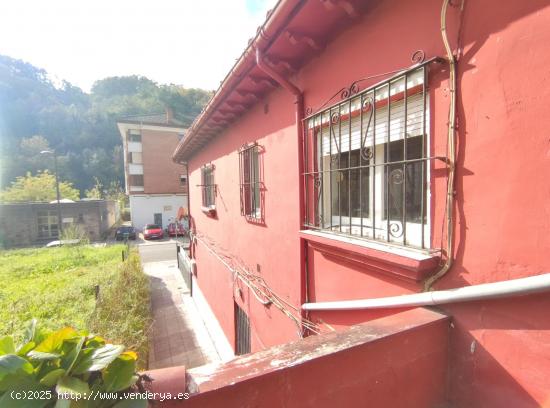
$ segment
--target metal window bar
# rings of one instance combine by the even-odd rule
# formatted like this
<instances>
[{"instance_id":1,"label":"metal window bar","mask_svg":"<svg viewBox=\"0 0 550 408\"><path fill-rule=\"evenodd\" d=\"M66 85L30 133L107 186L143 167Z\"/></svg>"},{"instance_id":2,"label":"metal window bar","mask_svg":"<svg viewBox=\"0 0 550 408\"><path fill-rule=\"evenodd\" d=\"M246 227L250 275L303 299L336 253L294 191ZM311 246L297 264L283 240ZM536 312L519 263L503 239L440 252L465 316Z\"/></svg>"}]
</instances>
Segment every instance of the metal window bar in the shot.
<instances>
[{"instance_id":1,"label":"metal window bar","mask_svg":"<svg viewBox=\"0 0 550 408\"><path fill-rule=\"evenodd\" d=\"M262 211L260 165L259 145L255 143L243 146L239 151L240 181L240 199L241 215L257 219L261 218Z\"/></svg>"},{"instance_id":2,"label":"metal window bar","mask_svg":"<svg viewBox=\"0 0 550 408\"><path fill-rule=\"evenodd\" d=\"M247 354L251 352L250 334L250 324L249 319L247 315L237 303L234 303L235 307L235 349L236 355L240 355Z\"/></svg>"},{"instance_id":3,"label":"metal window bar","mask_svg":"<svg viewBox=\"0 0 550 408\"><path fill-rule=\"evenodd\" d=\"M214 181L214 167L211 165L201 167L201 184L198 186L202 188L202 203L204 207L210 207L215 205L216 187Z\"/></svg>"},{"instance_id":4,"label":"metal window bar","mask_svg":"<svg viewBox=\"0 0 550 408\"><path fill-rule=\"evenodd\" d=\"M384 239L387 243L423 248L427 248L425 233L427 225L426 209L427 195L427 162L437 159L447 163L446 157L429 156L427 138L427 102L428 82L427 65L437 59L418 64L320 111L304 118L304 144L308 163L303 174L306 191L306 227L323 230L370 239ZM356 142L356 127L359 133L359 146ZM311 201L315 210L310 214ZM358 197L352 186L356 187L359 192ZM358 175L358 183L351 180ZM398 151L395 146L402 146ZM325 192L329 194L328 201Z\"/></svg>"}]
</instances>

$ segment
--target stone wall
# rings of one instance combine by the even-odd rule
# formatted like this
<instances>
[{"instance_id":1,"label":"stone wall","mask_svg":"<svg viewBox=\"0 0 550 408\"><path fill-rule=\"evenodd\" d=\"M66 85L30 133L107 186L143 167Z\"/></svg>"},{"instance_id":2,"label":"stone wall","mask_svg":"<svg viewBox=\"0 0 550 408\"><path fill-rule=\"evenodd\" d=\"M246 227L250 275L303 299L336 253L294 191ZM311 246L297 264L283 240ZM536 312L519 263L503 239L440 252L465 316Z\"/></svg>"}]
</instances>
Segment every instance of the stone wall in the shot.
<instances>
[{"instance_id":1,"label":"stone wall","mask_svg":"<svg viewBox=\"0 0 550 408\"><path fill-rule=\"evenodd\" d=\"M57 205L49 203L13 203L13 204L0 204L0 245L7 247L19 247L39 245L58 239L55 233L40 236L39 225L39 212L49 212L53 215L57 216ZM101 240L113 225L118 221L120 214L117 202L106 200L94 200L92 201L82 201L61 204L61 216L64 227L74 224L79 225L87 234L91 241Z\"/></svg>"}]
</instances>

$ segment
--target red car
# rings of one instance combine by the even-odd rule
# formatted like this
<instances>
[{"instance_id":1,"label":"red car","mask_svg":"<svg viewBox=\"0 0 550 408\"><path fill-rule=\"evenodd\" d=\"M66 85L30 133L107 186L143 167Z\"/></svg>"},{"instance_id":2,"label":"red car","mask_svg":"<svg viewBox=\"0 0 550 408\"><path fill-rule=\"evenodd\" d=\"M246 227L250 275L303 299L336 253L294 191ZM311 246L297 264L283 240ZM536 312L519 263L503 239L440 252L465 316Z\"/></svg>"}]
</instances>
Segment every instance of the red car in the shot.
<instances>
[{"instance_id":1,"label":"red car","mask_svg":"<svg viewBox=\"0 0 550 408\"><path fill-rule=\"evenodd\" d=\"M143 231L143 235L144 239L152 239L159 238L159 239L164 237L164 233L161 227L157 225L153 224L148 224L144 227Z\"/></svg>"},{"instance_id":2,"label":"red car","mask_svg":"<svg viewBox=\"0 0 550 408\"><path fill-rule=\"evenodd\" d=\"M169 224L167 229L168 233L169 236L172 237L185 236L186 232L182 224L173 222Z\"/></svg>"}]
</instances>

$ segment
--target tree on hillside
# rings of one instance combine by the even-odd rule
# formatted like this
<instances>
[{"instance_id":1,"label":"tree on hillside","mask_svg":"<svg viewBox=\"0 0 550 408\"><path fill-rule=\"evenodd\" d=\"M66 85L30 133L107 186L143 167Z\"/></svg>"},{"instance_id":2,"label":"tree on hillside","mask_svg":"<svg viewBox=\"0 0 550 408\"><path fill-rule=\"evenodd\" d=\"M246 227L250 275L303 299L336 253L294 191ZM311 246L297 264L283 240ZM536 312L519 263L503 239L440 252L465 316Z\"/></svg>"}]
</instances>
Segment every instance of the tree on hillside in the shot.
<instances>
[{"instance_id":1,"label":"tree on hillside","mask_svg":"<svg viewBox=\"0 0 550 408\"><path fill-rule=\"evenodd\" d=\"M48 202L56 200L56 187L55 176L47 171L43 171L34 176L29 171L25 176L17 177L16 181L12 182L10 187L0 192L0 201L6 203L15 202L44 201ZM60 181L59 186L61 199L79 200L79 191L73 187L71 182Z\"/></svg>"},{"instance_id":2,"label":"tree on hillside","mask_svg":"<svg viewBox=\"0 0 550 408\"><path fill-rule=\"evenodd\" d=\"M96 81L89 94L65 81L58 86L51 82L46 71L19 60L0 55L0 161L1 165L0 190L28 172L35 174L41 170L52 169L52 162L33 154L37 146L44 143L57 152L60 173L82 192L94 188L96 177L104 187L114 182L122 185L124 181L123 161L121 139L116 124L117 119L131 115L163 112L166 106L173 108L175 118L181 120L184 126L189 126L211 96L211 92L198 89L186 89L177 85L161 85L143 76L112 77ZM41 135L41 139L35 138L34 135Z\"/></svg>"}]
</instances>

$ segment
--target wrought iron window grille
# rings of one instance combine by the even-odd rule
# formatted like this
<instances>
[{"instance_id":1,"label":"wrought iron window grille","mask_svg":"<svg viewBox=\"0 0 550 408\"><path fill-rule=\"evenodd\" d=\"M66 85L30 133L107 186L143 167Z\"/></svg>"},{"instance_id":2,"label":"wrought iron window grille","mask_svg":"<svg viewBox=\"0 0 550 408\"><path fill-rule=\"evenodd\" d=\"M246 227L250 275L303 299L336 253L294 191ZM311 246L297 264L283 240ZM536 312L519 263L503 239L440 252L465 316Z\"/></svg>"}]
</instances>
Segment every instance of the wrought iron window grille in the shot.
<instances>
[{"instance_id":1,"label":"wrought iron window grille","mask_svg":"<svg viewBox=\"0 0 550 408\"><path fill-rule=\"evenodd\" d=\"M426 249L430 249L430 163L434 160L448 161L446 157L430 155L429 64L443 62L439 57L426 60L417 52L413 57L414 65L406 69L382 75L394 74L360 92L357 81L339 91L315 113L309 111L304 121L304 167L303 180L305 192L304 227L366 239L381 241L391 244ZM342 100L324 107L338 95Z\"/></svg>"},{"instance_id":2,"label":"wrought iron window grille","mask_svg":"<svg viewBox=\"0 0 550 408\"><path fill-rule=\"evenodd\" d=\"M208 208L215 207L216 185L214 179L214 172L215 168L213 164L209 164L201 167L201 184L196 186L202 188L202 206Z\"/></svg>"},{"instance_id":3,"label":"wrought iron window grille","mask_svg":"<svg viewBox=\"0 0 550 408\"><path fill-rule=\"evenodd\" d=\"M240 205L241 215L245 216L248 220L255 222L263 221L264 217L264 197L262 163L262 147L256 143L243 145L239 150L239 169Z\"/></svg>"},{"instance_id":4,"label":"wrought iron window grille","mask_svg":"<svg viewBox=\"0 0 550 408\"><path fill-rule=\"evenodd\" d=\"M235 332L235 355L242 355L247 354L251 352L251 330L249 318L242 308L234 301Z\"/></svg>"}]
</instances>

